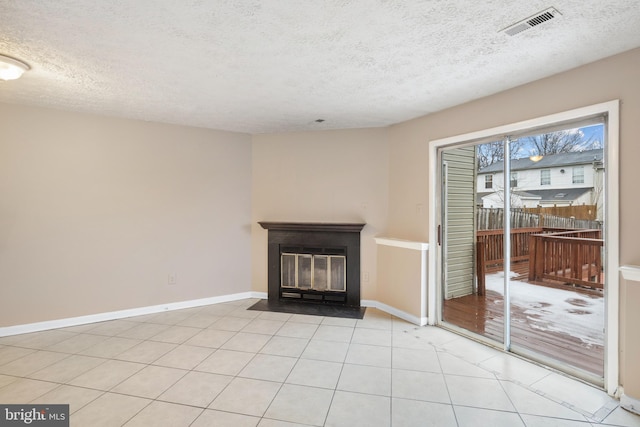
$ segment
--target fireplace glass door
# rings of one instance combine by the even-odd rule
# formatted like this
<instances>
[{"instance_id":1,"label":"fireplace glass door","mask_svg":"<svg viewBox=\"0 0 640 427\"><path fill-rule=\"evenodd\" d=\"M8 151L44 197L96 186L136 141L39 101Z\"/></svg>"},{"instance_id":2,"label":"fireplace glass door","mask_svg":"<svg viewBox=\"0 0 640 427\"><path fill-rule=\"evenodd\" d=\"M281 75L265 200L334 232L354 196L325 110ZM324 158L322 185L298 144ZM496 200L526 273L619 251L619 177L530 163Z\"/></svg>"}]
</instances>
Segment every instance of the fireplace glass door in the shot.
<instances>
[{"instance_id":1,"label":"fireplace glass door","mask_svg":"<svg viewBox=\"0 0 640 427\"><path fill-rule=\"evenodd\" d=\"M281 258L281 286L284 288L293 288L306 290L346 292L346 257L338 255L321 255L294 253L282 253Z\"/></svg>"}]
</instances>

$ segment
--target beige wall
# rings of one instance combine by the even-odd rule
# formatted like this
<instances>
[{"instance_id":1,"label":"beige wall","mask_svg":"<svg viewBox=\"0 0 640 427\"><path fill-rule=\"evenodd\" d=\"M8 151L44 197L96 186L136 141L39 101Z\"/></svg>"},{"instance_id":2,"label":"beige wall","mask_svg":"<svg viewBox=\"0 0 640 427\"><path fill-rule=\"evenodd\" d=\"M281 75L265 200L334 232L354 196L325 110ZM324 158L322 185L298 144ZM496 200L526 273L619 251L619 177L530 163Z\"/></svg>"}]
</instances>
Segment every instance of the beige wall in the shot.
<instances>
[{"instance_id":1,"label":"beige wall","mask_svg":"<svg viewBox=\"0 0 640 427\"><path fill-rule=\"evenodd\" d=\"M640 227L637 222L640 200L637 195L637 184L640 180L640 142L640 81L637 74L640 69L640 48L489 97L391 127L389 133L390 184L389 207L389 236L425 242L429 236L427 211L415 208L430 204L428 166L429 158L428 145L429 141L525 120L615 99L621 99L620 138L620 234L620 264L640 264ZM640 320L637 307L640 307L640 291L628 288L633 285L621 280L621 371L626 393L640 399L640 357L638 353L640 337L636 330Z\"/></svg>"},{"instance_id":2,"label":"beige wall","mask_svg":"<svg viewBox=\"0 0 640 427\"><path fill-rule=\"evenodd\" d=\"M422 289L423 271L426 272L426 253L419 249L378 244L378 267L377 271L379 285L376 300L382 303L401 311L414 317L414 321L421 322L427 318L426 307L426 289Z\"/></svg>"},{"instance_id":3,"label":"beige wall","mask_svg":"<svg viewBox=\"0 0 640 427\"><path fill-rule=\"evenodd\" d=\"M370 277L363 285L363 299L377 299L388 290L377 292L376 251L374 235L418 241L428 241L429 178L427 145L430 140L476 131L614 99L621 99L620 176L620 264L640 264L640 228L636 224L640 204L635 187L640 180L640 143L640 83L636 76L640 66L640 49L635 50L458 107L386 128L261 135L247 135L76 114L0 104L0 304L0 326L5 326L227 294L251 290L266 292L266 232L257 225L259 220L367 222L362 237L362 268ZM640 285L621 281L621 315L622 381L628 394L640 399L640 337L635 330L640 321ZM178 273L178 285L167 286L167 274ZM251 269L245 264L250 254Z\"/></svg>"},{"instance_id":4,"label":"beige wall","mask_svg":"<svg viewBox=\"0 0 640 427\"><path fill-rule=\"evenodd\" d=\"M250 243L251 139L249 135L68 113L52 110L0 104L0 327L250 291L250 275L247 265ZM168 273L178 273L177 286L168 286Z\"/></svg>"},{"instance_id":5,"label":"beige wall","mask_svg":"<svg viewBox=\"0 0 640 427\"><path fill-rule=\"evenodd\" d=\"M361 294L362 299L376 299L376 246L373 238L387 229L388 184L388 154L386 129L358 129L350 130L259 135L253 136L252 237L253 287L255 291L267 292L267 231L258 226L257 221L340 222L363 222L367 224L361 233L361 270L368 273L369 281L362 281Z\"/></svg>"}]
</instances>

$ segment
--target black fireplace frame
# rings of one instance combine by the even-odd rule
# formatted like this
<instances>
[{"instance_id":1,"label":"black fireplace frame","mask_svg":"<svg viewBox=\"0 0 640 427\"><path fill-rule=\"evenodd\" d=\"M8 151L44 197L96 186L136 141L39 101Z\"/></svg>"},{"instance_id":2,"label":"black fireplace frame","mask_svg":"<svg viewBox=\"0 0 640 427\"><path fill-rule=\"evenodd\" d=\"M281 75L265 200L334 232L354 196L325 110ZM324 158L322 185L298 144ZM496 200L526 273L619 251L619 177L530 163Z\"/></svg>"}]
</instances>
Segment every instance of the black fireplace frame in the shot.
<instances>
[{"instance_id":1,"label":"black fireplace frame","mask_svg":"<svg viewBox=\"0 0 640 427\"><path fill-rule=\"evenodd\" d=\"M325 223L293 222L272 222L262 221L258 223L264 228L268 230L268 301L279 302L289 301L343 305L350 307L360 307L361 302L360 293L360 233L366 223ZM345 250L346 258L346 292L340 292L291 289L282 289L280 285L281 279L281 262L280 258L284 248L298 248L301 252L316 253L322 253L335 249ZM295 298L285 296L295 294Z\"/></svg>"}]
</instances>

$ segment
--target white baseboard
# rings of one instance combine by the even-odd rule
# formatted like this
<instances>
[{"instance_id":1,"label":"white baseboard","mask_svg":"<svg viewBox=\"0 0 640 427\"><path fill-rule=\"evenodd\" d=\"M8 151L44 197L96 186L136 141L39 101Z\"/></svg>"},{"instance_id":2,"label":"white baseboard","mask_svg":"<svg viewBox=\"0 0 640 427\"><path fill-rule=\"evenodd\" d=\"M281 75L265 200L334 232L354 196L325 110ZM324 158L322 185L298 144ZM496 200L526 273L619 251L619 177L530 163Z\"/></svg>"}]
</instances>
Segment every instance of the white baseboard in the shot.
<instances>
[{"instance_id":1,"label":"white baseboard","mask_svg":"<svg viewBox=\"0 0 640 427\"><path fill-rule=\"evenodd\" d=\"M268 299L268 293L266 292L252 292L252 298L264 299Z\"/></svg>"},{"instance_id":2,"label":"white baseboard","mask_svg":"<svg viewBox=\"0 0 640 427\"><path fill-rule=\"evenodd\" d=\"M360 305L367 307L373 307L411 323L421 326L426 325L428 321L428 317L417 317L388 305L379 302L375 300L362 300Z\"/></svg>"},{"instance_id":3,"label":"white baseboard","mask_svg":"<svg viewBox=\"0 0 640 427\"><path fill-rule=\"evenodd\" d=\"M620 406L624 409L635 414L640 415L640 400L629 396L623 393L620 398Z\"/></svg>"},{"instance_id":4,"label":"white baseboard","mask_svg":"<svg viewBox=\"0 0 640 427\"><path fill-rule=\"evenodd\" d=\"M156 305L83 316L5 327L0 328L0 337L41 331L119 319L143 315L189 308L234 301L250 298L267 299L267 292L245 292L240 293L158 305ZM373 307L414 324L422 326L427 324L428 319L424 317L420 318L374 300L362 300L361 305L365 307Z\"/></svg>"},{"instance_id":5,"label":"white baseboard","mask_svg":"<svg viewBox=\"0 0 640 427\"><path fill-rule=\"evenodd\" d=\"M142 315L202 306L251 298L266 298L266 293L258 292L244 292L235 294L204 298L200 299L163 304L116 311L48 321L5 327L0 328L0 337L35 332L52 329L61 328L130 317Z\"/></svg>"}]
</instances>

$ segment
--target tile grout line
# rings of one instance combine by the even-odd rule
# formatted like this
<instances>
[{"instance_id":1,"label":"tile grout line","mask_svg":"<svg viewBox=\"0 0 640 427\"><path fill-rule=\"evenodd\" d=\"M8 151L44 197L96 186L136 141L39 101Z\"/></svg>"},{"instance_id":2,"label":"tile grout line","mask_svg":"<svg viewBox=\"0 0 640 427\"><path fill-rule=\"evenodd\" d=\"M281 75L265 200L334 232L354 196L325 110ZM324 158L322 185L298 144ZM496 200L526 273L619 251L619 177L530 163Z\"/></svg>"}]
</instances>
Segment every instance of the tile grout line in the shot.
<instances>
[{"instance_id":1,"label":"tile grout line","mask_svg":"<svg viewBox=\"0 0 640 427\"><path fill-rule=\"evenodd\" d=\"M78 412L108 394L115 394L150 400L147 404L129 418L126 422L130 421L155 402L201 409L190 424L194 423L208 410L210 405L219 397L235 379L242 378L239 373L260 355L296 358L295 362L282 381L260 380L279 384L277 390L269 402L259 420L272 419L263 417L273 404L278 395L282 390L301 360L322 361L324 359L303 358L303 354L309 347L322 326L345 327L338 324L324 324L325 317L318 323L307 323L314 325L315 329L309 338L303 338L307 342L299 353L295 357L286 355L261 353L274 338L299 338L278 334L288 323L305 324L305 322L295 322L290 315L278 328L271 332L256 334L268 337L261 346L254 351L230 350L253 355L240 370L233 375L220 374L198 370L198 366L218 351L225 350L221 348L239 334L249 325L260 318L260 314L254 317L249 318L236 315L238 311L247 309L246 304L230 305L225 313L215 311L217 319L206 326L192 326L200 320L194 319L192 325L181 325L180 322L189 322L189 319L199 316L206 318L208 312L205 307L199 307L188 315L170 324L153 322L154 319L142 321L129 321L137 324L130 328L111 335L90 332L92 328L86 331L64 331L73 334L56 343L43 347L38 342L38 336L45 342L51 339L46 337L47 330L33 333L41 335L19 340L12 344L3 344L0 340L0 352L6 348L18 348L31 351L26 354L10 360L1 365L4 366L22 358L40 353L54 353L66 355L61 359L38 368L24 376L5 375L13 378L55 384L54 388L35 397L31 400L36 400L45 395L66 386L94 390L99 393L95 398L84 403L74 410ZM481 369L492 375L494 380L498 381L502 390L522 422L524 423L523 415L529 415L551 419L566 419L559 417L552 417L541 415L521 413L515 405L511 397L505 389L505 382L511 382L550 401L568 408L585 417L588 422L600 423L610 415L618 406L613 407L610 401L593 414L589 413L561 400L559 401L546 393L533 387L540 379L536 381L530 386L519 381L499 378L500 372L485 368L480 364L485 361L473 362L467 360L462 356L452 353L445 348L430 341L428 342L435 352L437 362L440 369L440 373L445 379L444 383L456 423L459 423L447 381L442 367L441 354L447 354ZM232 379L203 407L198 405L179 403L164 400L159 397L165 393L181 381L192 372L230 377ZM359 329L373 331L387 331L390 335L391 341L389 346L390 352L390 378L389 417L393 420L394 370L394 365L395 334L401 331L395 329L392 316L391 319L391 329L381 328L369 328L358 323L357 319L354 325L348 326L351 330L344 354L340 363L340 371L333 389L300 384L303 387L315 388L333 391L324 420L324 425L328 421L332 406L343 374L349 353L353 346L359 345L385 348L385 345L366 343L370 337L359 343L355 342L356 333ZM117 387L149 367L184 371L182 375L165 388L159 392L155 398L151 398L113 391ZM104 337L103 342L113 338L132 339L140 342L108 358L87 354L79 353L93 347L93 345L74 351L49 350L48 348L62 342L84 336L82 335ZM123 379L106 390L70 384L75 379L105 364L109 361L140 364L142 368ZM85 357L102 360L99 364L62 382L33 378L29 376L45 370L75 356ZM119 335L142 325L161 325L166 326L165 330L174 327L197 329L195 334L179 342L155 341L151 339L163 332L161 331L147 338L134 338ZM233 332L227 339L216 347L209 347L205 345L199 345L187 344L190 339L207 330L226 331L222 329L209 328L225 318L250 319L245 325L237 330L225 332ZM188 368L163 365L156 362L182 346L212 350L207 356L197 362L190 364ZM176 346L149 361L142 362L119 359L119 356L144 343L158 343L175 345ZM380 395L353 391L351 393L369 396L382 396ZM498 410L484 407L483 409L508 413L513 413L512 411ZM222 410L220 411L241 415L247 415L240 412L231 412ZM22 347L21 344L34 345L41 347ZM457 406L478 409L477 407L464 405ZM10 387L13 381L0 388ZM163 313L155 313L155 317L159 318ZM420 402L431 402L421 399L414 399ZM117 322L124 319L118 319L110 322ZM544 378L548 377L553 372L549 372ZM465 375L450 374L456 376L469 376ZM270 321L277 319L263 318ZM102 323L106 326L107 322L97 322ZM28 343L33 339L33 344ZM105 333L109 327L105 327ZM62 331L63 328L54 331ZM417 351L423 351L420 347ZM176 319L181 317L175 315Z\"/></svg>"}]
</instances>

